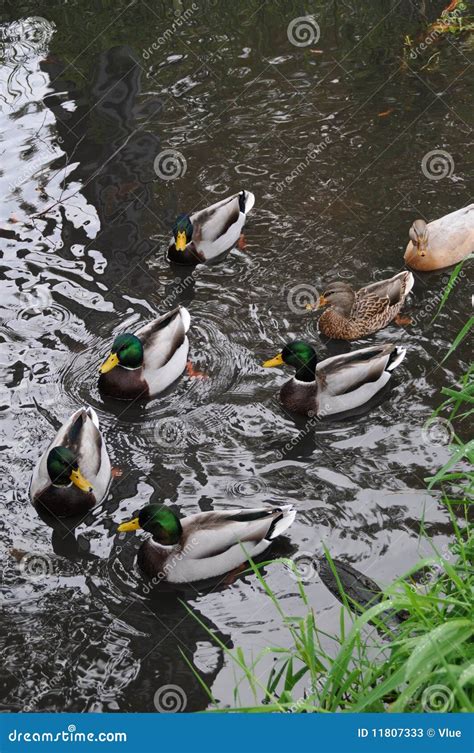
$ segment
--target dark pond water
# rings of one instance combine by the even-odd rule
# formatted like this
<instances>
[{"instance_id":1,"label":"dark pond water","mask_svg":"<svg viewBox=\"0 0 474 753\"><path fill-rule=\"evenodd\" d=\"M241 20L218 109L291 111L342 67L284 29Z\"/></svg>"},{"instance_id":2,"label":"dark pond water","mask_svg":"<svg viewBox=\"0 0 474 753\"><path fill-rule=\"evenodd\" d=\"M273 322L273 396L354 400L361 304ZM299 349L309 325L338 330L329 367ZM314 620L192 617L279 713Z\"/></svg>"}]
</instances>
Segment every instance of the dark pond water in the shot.
<instances>
[{"instance_id":1,"label":"dark pond water","mask_svg":"<svg viewBox=\"0 0 474 753\"><path fill-rule=\"evenodd\" d=\"M272 552L305 561L328 550L382 584L405 571L428 547L419 537L420 519L441 548L446 542L450 523L440 503L426 493L424 479L448 457L445 435L421 433L443 386L456 380L469 359L467 344L441 366L440 360L471 309L466 273L434 325L428 323L448 275L444 272L418 277L407 310L414 322L409 327L390 326L366 342L401 342L409 352L389 395L367 415L306 427L280 409L276 393L288 374L259 367L285 340L303 336L317 342L321 356L337 350L319 340L315 316L302 313L295 285L321 287L334 276L362 285L401 270L408 229L416 216L435 218L470 202L465 154L472 145L467 76L468 40L435 41L428 51L412 58L403 45L406 34L418 45L428 23L409 2L311 3L321 36L306 47L290 43L287 25L309 10L299 2L117 2L5 2L1 19L0 165L2 274L2 436L0 533L3 605L0 629L5 646L0 672L4 710L155 711L155 693L166 684L178 685L187 698L187 711L207 708L208 700L183 658L193 662L222 704L233 703L234 671L208 634L173 594L145 596L135 562L139 537L117 535L115 526L149 500L175 505L182 513L293 501L299 512L287 538ZM90 403L98 413L114 467L121 470L106 501L73 530L46 526L28 502L31 469L57 426L82 403ZM96 386L97 367L115 333L147 321L180 300L192 314L191 359L208 379L183 377L169 393L141 408L103 403ZM257 201L246 228L246 245L217 266L199 269L189 279L164 260L170 225L178 212L203 207L242 188L254 191ZM288 637L253 576L204 592L190 588L179 596L225 643L256 652L268 644L287 645ZM316 576L306 586L321 629L338 632L339 604ZM301 611L295 580L281 565L267 567L268 581L290 614ZM169 148L180 152L180 168L174 180L161 179L154 169L155 158ZM437 180L420 167L425 155L439 148L449 155L446 175ZM24 568L25 552L40 570ZM431 22L444 4L433 3Z\"/></svg>"}]
</instances>

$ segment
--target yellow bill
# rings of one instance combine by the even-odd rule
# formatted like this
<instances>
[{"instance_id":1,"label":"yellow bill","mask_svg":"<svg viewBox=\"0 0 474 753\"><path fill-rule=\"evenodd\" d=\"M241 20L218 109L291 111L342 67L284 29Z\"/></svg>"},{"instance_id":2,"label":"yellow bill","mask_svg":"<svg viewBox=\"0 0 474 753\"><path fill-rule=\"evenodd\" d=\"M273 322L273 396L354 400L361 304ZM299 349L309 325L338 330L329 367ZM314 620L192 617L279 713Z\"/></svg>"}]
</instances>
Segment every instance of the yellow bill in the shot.
<instances>
[{"instance_id":1,"label":"yellow bill","mask_svg":"<svg viewBox=\"0 0 474 753\"><path fill-rule=\"evenodd\" d=\"M184 251L186 247L186 232L184 231L178 231L176 237L175 246L178 251Z\"/></svg>"},{"instance_id":2,"label":"yellow bill","mask_svg":"<svg viewBox=\"0 0 474 753\"><path fill-rule=\"evenodd\" d=\"M111 353L104 363L101 365L99 370L102 375L110 371L119 364L119 360L116 353Z\"/></svg>"},{"instance_id":3,"label":"yellow bill","mask_svg":"<svg viewBox=\"0 0 474 753\"><path fill-rule=\"evenodd\" d=\"M139 520L138 517L123 523L118 526L117 531L120 532L125 532L134 531L140 528Z\"/></svg>"},{"instance_id":4,"label":"yellow bill","mask_svg":"<svg viewBox=\"0 0 474 753\"><path fill-rule=\"evenodd\" d=\"M261 365L265 368L267 368L276 367L281 365L284 363L282 353L279 353L273 358L266 361Z\"/></svg>"},{"instance_id":5,"label":"yellow bill","mask_svg":"<svg viewBox=\"0 0 474 753\"><path fill-rule=\"evenodd\" d=\"M70 475L70 479L74 485L78 487L81 490L85 492L92 492L93 488L89 481L86 480L82 474L79 469L72 471Z\"/></svg>"},{"instance_id":6,"label":"yellow bill","mask_svg":"<svg viewBox=\"0 0 474 753\"><path fill-rule=\"evenodd\" d=\"M329 301L323 295L319 297L318 306L319 307L323 307L327 305L328 305Z\"/></svg>"}]
</instances>

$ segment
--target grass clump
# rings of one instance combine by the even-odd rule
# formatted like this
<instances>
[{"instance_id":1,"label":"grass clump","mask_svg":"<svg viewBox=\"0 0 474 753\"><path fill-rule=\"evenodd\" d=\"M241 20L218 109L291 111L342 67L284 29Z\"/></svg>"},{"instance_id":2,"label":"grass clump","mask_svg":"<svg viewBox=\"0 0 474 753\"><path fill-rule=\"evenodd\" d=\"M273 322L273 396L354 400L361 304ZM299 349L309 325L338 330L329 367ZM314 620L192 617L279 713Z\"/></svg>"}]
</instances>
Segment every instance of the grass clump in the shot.
<instances>
[{"instance_id":1,"label":"grass clump","mask_svg":"<svg viewBox=\"0 0 474 753\"><path fill-rule=\"evenodd\" d=\"M349 596L344 573L325 551L325 566L330 568L341 602L339 635L330 635L320 629L295 565L291 560L278 560L250 566L267 597L272 603L289 635L289 647L269 646L249 659L240 648L230 649L194 615L232 661L237 672L233 708L222 708L202 679L195 673L208 694L213 708L219 711L278 712L474 712L474 536L468 512L472 503L474 441L461 439L473 411L474 389L472 366L456 386L443 388L444 401L433 414L432 420L443 420L450 428L450 458L434 476L427 479L428 489L436 490L450 517L453 534L451 544L440 553L421 526L421 534L431 545L434 555L423 559L383 591L369 581L377 593L359 603L352 582ZM291 567L297 579L303 616L287 615L262 573L262 567ZM472 318L462 329L449 350L448 355L462 342L474 323ZM243 683L251 690L253 704L244 706L240 700ZM271 670L261 671L269 656L274 660ZM457 276L462 265L458 265L451 276ZM368 593L366 580L362 593ZM447 295L442 300L440 308L446 303Z\"/></svg>"}]
</instances>

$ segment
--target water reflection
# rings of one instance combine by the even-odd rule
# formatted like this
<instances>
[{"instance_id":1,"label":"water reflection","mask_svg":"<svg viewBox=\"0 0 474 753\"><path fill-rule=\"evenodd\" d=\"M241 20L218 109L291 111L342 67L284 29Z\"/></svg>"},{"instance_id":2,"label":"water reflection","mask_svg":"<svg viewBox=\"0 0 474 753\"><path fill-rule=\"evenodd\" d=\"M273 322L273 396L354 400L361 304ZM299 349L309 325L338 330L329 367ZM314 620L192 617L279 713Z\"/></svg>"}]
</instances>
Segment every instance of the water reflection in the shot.
<instances>
[{"instance_id":1,"label":"water reflection","mask_svg":"<svg viewBox=\"0 0 474 753\"><path fill-rule=\"evenodd\" d=\"M356 347L387 341L403 343L409 352L389 395L367 415L312 425L284 413L275 398L286 374L267 374L259 365L273 344L303 337L316 344L321 359L348 347L319 339L316 316L302 316L288 307L290 286L341 277L357 286L400 270L408 226L417 214L439 216L469 202L467 180L434 184L417 167L435 139L456 155L456 174L465 177L466 134L457 114L467 120L462 39L444 49L442 69L400 66L404 35L417 33L418 13L405 1L386 18L385 4L317 5L322 31L317 51L290 46L286 32L289 21L302 13L299 3L213 5L216 20L210 35L208 13L196 12L183 33L144 58L159 26L174 21L168 6L119 3L85 13L81 2L52 7L38 20L36 6L23 2L24 19L8 1L0 31L1 212L0 241L5 265L2 280L2 455L0 476L2 593L6 602L1 624L8 645L0 675L5 710L105 710L156 711L155 694L164 684L180 685L187 696L187 710L205 709L209 701L181 654L195 663L218 698L232 704L233 674L205 627L248 651L287 639L252 575L209 591L143 594L143 580L136 568L136 543L121 548L115 526L149 501L174 505L182 513L293 502L299 510L295 525L271 556L307 551L321 557L324 543L335 557L382 584L404 571L420 555L419 519L443 547L449 524L442 506L425 492L425 476L447 459L447 447L425 443L420 430L439 401L440 387L454 382L470 355L467 345L441 366L438 361L471 311L464 280L433 326L385 330ZM96 408L117 474L107 499L80 522L42 521L28 501L28 478L53 428L85 402ZM116 333L148 321L179 302L191 308L190 359L207 379L182 378L167 395L144 406L121 406L102 400L97 389L97 369ZM188 271L170 268L165 259L171 224L179 212L204 207L245 186L256 193L256 206L246 225L246 248L234 251L220 265ZM307 588L320 626L330 633L338 630L338 600L316 579ZM184 178L162 182L153 169L155 156L164 148L180 149L188 162ZM282 567L267 567L267 578L291 615L300 608L296 584ZM415 317L444 286L443 273L418 279L412 306ZM32 578L21 564L28 554L43 558L47 573ZM171 421L178 430L172 442L164 441L163 423ZM306 166L309 145L326 145ZM190 616L177 596L198 613L205 628ZM286 180L301 161L296 180Z\"/></svg>"}]
</instances>

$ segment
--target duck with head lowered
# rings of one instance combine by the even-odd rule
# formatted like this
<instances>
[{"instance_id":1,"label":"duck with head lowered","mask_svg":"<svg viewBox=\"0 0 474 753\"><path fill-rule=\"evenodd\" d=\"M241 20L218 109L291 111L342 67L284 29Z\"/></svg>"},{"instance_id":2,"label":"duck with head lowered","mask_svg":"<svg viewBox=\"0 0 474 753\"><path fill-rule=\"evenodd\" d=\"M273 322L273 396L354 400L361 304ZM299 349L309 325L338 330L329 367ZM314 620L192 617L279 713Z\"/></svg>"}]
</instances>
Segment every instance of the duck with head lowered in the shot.
<instances>
[{"instance_id":1,"label":"duck with head lowered","mask_svg":"<svg viewBox=\"0 0 474 753\"><path fill-rule=\"evenodd\" d=\"M65 517L84 514L105 497L111 478L111 467L105 443L99 429L99 423L97 415L91 407L83 407L75 412L61 427L55 437L34 468L30 486L30 496L34 505L56 517Z\"/></svg>"},{"instance_id":2,"label":"duck with head lowered","mask_svg":"<svg viewBox=\"0 0 474 753\"><path fill-rule=\"evenodd\" d=\"M190 326L190 314L184 307L178 307L146 325L133 334L129 333L120 334L115 339L109 356L100 368L99 389L106 395L125 400L150 398L162 392L174 382L183 372L186 366L189 347L187 333Z\"/></svg>"},{"instance_id":3,"label":"duck with head lowered","mask_svg":"<svg viewBox=\"0 0 474 753\"><path fill-rule=\"evenodd\" d=\"M347 282L339 281L329 283L324 293L319 299L319 307L328 306L319 320L319 329L322 334L333 339L351 340L361 338L374 333L388 325L392 320L396 321L402 307L414 284L414 278L412 272L404 271L391 278L370 284L356 291Z\"/></svg>"},{"instance_id":4,"label":"duck with head lowered","mask_svg":"<svg viewBox=\"0 0 474 753\"><path fill-rule=\"evenodd\" d=\"M404 348L390 344L377 345L328 358L319 362L315 349L309 343L297 340L287 344L277 356L264 362L263 367L268 368L286 364L296 369L296 375L281 387L280 396L282 404L290 411L307 416L325 417L347 412L366 404L387 384L394 370L404 359L406 352Z\"/></svg>"},{"instance_id":5,"label":"duck with head lowered","mask_svg":"<svg viewBox=\"0 0 474 753\"><path fill-rule=\"evenodd\" d=\"M456 264L474 252L474 203L464 208L460 209L428 223L421 219L415 220L409 231L410 240L406 248L404 259L408 266L418 271L430 271L444 268Z\"/></svg>"},{"instance_id":6,"label":"duck with head lowered","mask_svg":"<svg viewBox=\"0 0 474 753\"><path fill-rule=\"evenodd\" d=\"M170 241L168 249L168 258L171 262L182 265L194 265L213 261L234 247L238 241L246 221L246 216L255 204L255 197L253 193L242 189L240 192L218 202L207 208L191 214L182 214L178 216L173 227L173 237Z\"/></svg>"},{"instance_id":7,"label":"duck with head lowered","mask_svg":"<svg viewBox=\"0 0 474 753\"><path fill-rule=\"evenodd\" d=\"M137 517L118 526L119 533L141 529L150 534L138 551L138 564L141 570L151 578L169 583L187 583L209 579L227 574L245 563L249 557L254 558L266 550L274 539L285 531L294 521L296 512L291 505L250 509L241 509L200 513L180 518L167 507L156 504L150 504L141 509Z\"/></svg>"}]
</instances>

